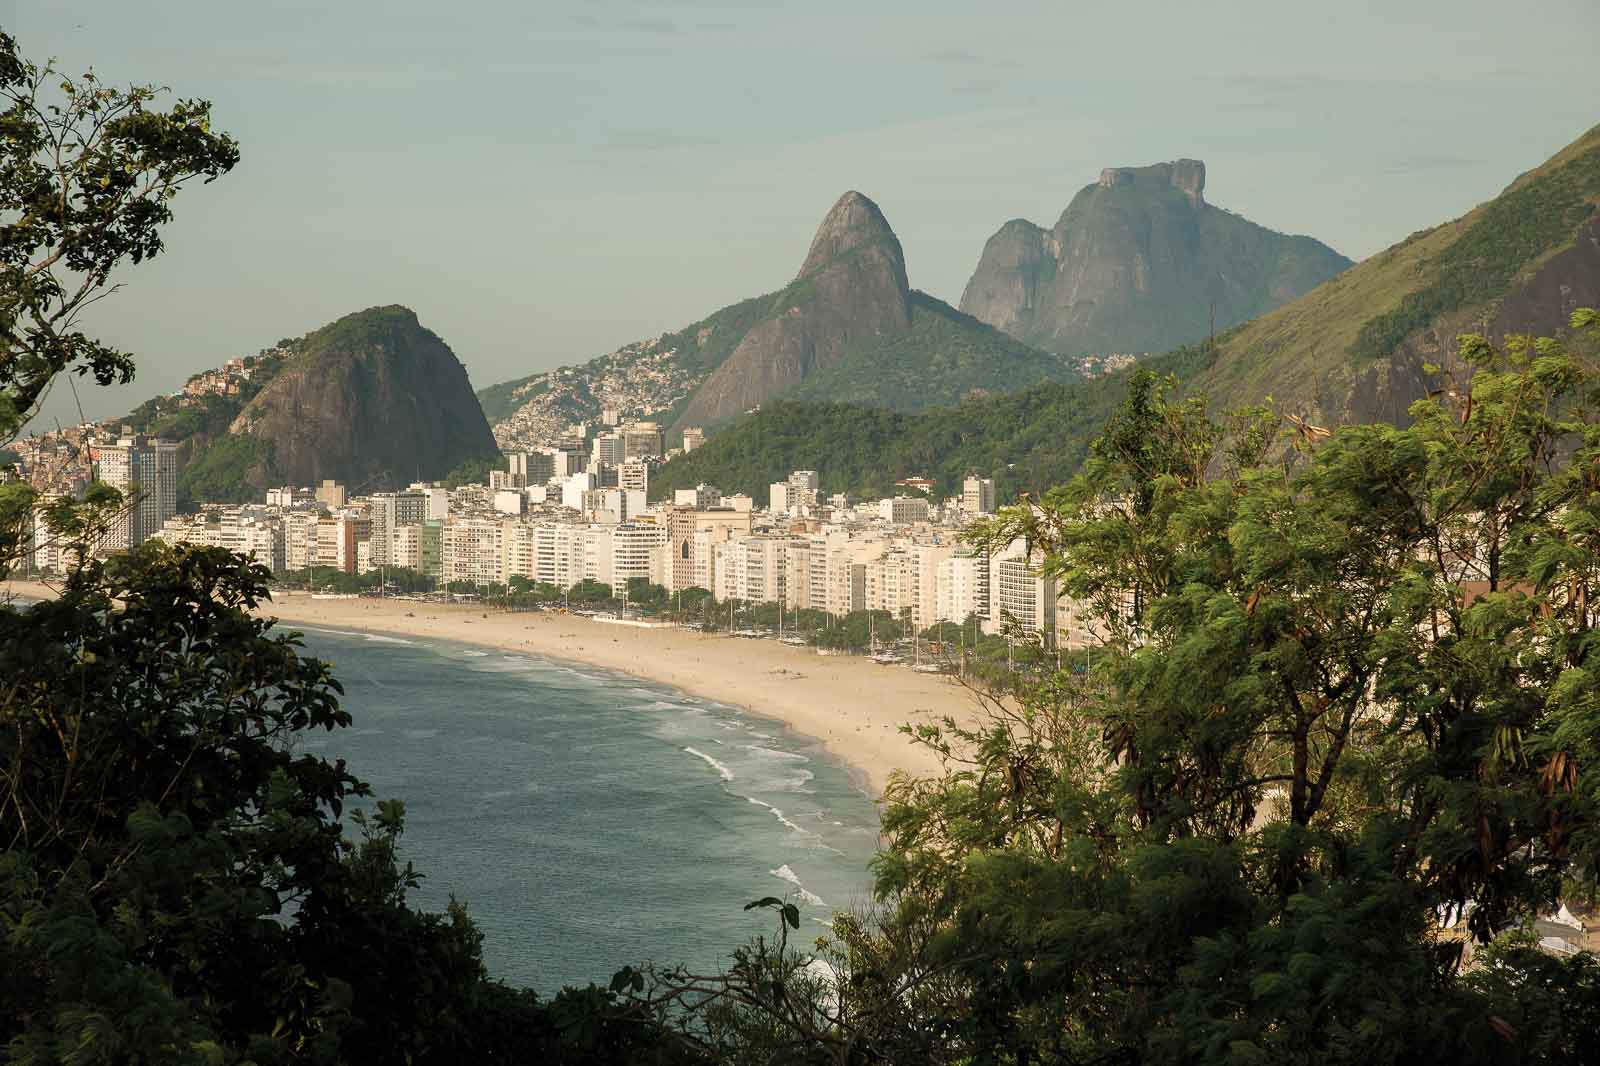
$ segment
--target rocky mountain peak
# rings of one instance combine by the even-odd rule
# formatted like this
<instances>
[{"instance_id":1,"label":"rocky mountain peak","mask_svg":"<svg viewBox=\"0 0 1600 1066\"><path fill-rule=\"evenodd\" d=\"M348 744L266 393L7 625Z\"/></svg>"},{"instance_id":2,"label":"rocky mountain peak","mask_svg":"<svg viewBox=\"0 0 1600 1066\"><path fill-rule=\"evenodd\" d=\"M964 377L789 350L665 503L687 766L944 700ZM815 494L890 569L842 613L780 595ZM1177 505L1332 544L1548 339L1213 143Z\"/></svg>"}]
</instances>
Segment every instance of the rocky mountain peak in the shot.
<instances>
[{"instance_id":1,"label":"rocky mountain peak","mask_svg":"<svg viewBox=\"0 0 1600 1066\"><path fill-rule=\"evenodd\" d=\"M960 310L1029 344L1065 355L1158 352L1205 338L1212 326L1224 328L1258 315L1299 296L1350 265L1350 261L1318 241L1273 232L1228 212L1208 210L1204 195L1206 168L1200 160L1179 159L1146 166L1106 168L1074 197L1051 230L1013 219L990 238L963 295Z\"/></svg>"},{"instance_id":2,"label":"rocky mountain peak","mask_svg":"<svg viewBox=\"0 0 1600 1066\"><path fill-rule=\"evenodd\" d=\"M274 377L234 420L229 434L253 437L271 447L271 468L257 471L262 484L307 484L334 477L360 491L401 486L418 478L441 477L463 460L495 455L499 451L461 363L442 339L422 325L414 311L401 305L386 305L350 314L303 337L293 361Z\"/></svg>"},{"instance_id":3,"label":"rocky mountain peak","mask_svg":"<svg viewBox=\"0 0 1600 1066\"><path fill-rule=\"evenodd\" d=\"M775 296L766 318L752 327L734 351L697 392L680 417L679 424L711 425L739 414L794 387L815 372L837 366L852 345L905 332L910 326L911 304L902 246L877 204L863 194L850 190L838 199L823 218L795 281Z\"/></svg>"},{"instance_id":4,"label":"rocky mountain peak","mask_svg":"<svg viewBox=\"0 0 1600 1066\"><path fill-rule=\"evenodd\" d=\"M1160 163L1142 167L1115 167L1102 169L1098 182L1099 187L1111 188L1122 186L1160 187L1169 185L1184 193L1194 207L1199 208L1204 204L1205 166L1203 161L1191 159L1179 159L1172 162Z\"/></svg>"},{"instance_id":5,"label":"rocky mountain peak","mask_svg":"<svg viewBox=\"0 0 1600 1066\"><path fill-rule=\"evenodd\" d=\"M902 289L906 288L904 256L900 243L878 205L862 193L852 190L841 195L822 220L797 277L804 278L822 269L839 257L864 247L881 246L898 273Z\"/></svg>"}]
</instances>

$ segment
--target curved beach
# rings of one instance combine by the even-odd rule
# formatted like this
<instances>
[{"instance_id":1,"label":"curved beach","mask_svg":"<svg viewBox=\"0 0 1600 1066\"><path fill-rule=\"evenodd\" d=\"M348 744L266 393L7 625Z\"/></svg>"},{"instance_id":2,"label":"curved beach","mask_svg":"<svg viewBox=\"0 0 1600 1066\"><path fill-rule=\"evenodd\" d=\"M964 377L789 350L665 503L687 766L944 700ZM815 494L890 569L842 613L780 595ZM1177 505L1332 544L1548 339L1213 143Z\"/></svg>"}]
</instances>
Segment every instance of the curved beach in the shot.
<instances>
[{"instance_id":1,"label":"curved beach","mask_svg":"<svg viewBox=\"0 0 1600 1066\"><path fill-rule=\"evenodd\" d=\"M939 772L937 757L899 732L900 725L949 716L959 720L972 718L977 705L969 692L949 678L874 663L864 657L824 656L769 640L746 639L670 628L637 628L551 612L509 613L470 606L362 598L320 598L302 593L280 591L262 613L275 616L283 627L307 626L461 642L589 664L671 686L772 719L820 742L826 751L858 773L864 786L877 797L895 769L921 776ZM39 598L55 594L47 585L13 580L0 585L0 594Z\"/></svg>"}]
</instances>

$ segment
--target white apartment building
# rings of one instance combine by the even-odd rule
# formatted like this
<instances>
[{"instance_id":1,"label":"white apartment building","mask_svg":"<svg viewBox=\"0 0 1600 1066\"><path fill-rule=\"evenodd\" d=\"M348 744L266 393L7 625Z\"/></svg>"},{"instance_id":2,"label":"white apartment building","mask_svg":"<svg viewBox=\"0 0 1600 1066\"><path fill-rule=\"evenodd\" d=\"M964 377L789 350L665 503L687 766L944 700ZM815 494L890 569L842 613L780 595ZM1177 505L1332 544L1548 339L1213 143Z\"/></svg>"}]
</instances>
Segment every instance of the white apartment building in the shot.
<instances>
[{"instance_id":1,"label":"white apartment building","mask_svg":"<svg viewBox=\"0 0 1600 1066\"><path fill-rule=\"evenodd\" d=\"M449 521L441 527L441 562L442 578L446 583L460 581L479 585L500 584L505 582L504 561L505 522L483 518L462 518Z\"/></svg>"},{"instance_id":2,"label":"white apartment building","mask_svg":"<svg viewBox=\"0 0 1600 1066\"><path fill-rule=\"evenodd\" d=\"M280 574L286 569L284 523L282 519L259 507L226 509L208 514L172 516L156 536L169 544L186 544L220 548L244 555Z\"/></svg>"},{"instance_id":3,"label":"white apartment building","mask_svg":"<svg viewBox=\"0 0 1600 1066\"><path fill-rule=\"evenodd\" d=\"M502 549L503 553L502 572L505 582L509 584L513 577L521 577L530 581L536 580L537 558L536 526L525 522L510 521L503 523Z\"/></svg>"},{"instance_id":4,"label":"white apartment building","mask_svg":"<svg viewBox=\"0 0 1600 1066\"><path fill-rule=\"evenodd\" d=\"M880 539L854 539L847 532L839 531L822 537L790 542L788 553L789 562L786 582L786 602L790 608L821 610L840 615L868 607L868 567L881 558L886 549L886 543Z\"/></svg>"},{"instance_id":5,"label":"white apartment building","mask_svg":"<svg viewBox=\"0 0 1600 1066\"><path fill-rule=\"evenodd\" d=\"M285 568L290 571L304 570L316 564L317 556L317 524L319 515L313 512L303 511L286 513L283 517L285 537Z\"/></svg>"},{"instance_id":6,"label":"white apartment building","mask_svg":"<svg viewBox=\"0 0 1600 1066\"><path fill-rule=\"evenodd\" d=\"M548 523L534 526L534 580L567 589L583 578L584 539L583 527L577 525Z\"/></svg>"},{"instance_id":7,"label":"white apartment building","mask_svg":"<svg viewBox=\"0 0 1600 1066\"><path fill-rule=\"evenodd\" d=\"M429 519L430 497L426 492L409 490L401 493L375 493L369 499L371 562L373 566L394 565L394 532L401 526L419 524Z\"/></svg>"},{"instance_id":8,"label":"white apartment building","mask_svg":"<svg viewBox=\"0 0 1600 1066\"><path fill-rule=\"evenodd\" d=\"M775 515L797 515L814 511L818 504L820 482L817 472L809 470L795 470L784 482L772 483L769 487L769 510Z\"/></svg>"},{"instance_id":9,"label":"white apartment building","mask_svg":"<svg viewBox=\"0 0 1600 1066\"><path fill-rule=\"evenodd\" d=\"M563 506L579 511L584 509L584 494L599 487L595 471L580 471L569 475L562 482L561 502Z\"/></svg>"},{"instance_id":10,"label":"white apartment building","mask_svg":"<svg viewBox=\"0 0 1600 1066\"><path fill-rule=\"evenodd\" d=\"M936 621L963 622L970 616L987 617L989 610L989 561L985 556L970 554L954 555L938 562Z\"/></svg>"},{"instance_id":11,"label":"white apartment building","mask_svg":"<svg viewBox=\"0 0 1600 1066\"><path fill-rule=\"evenodd\" d=\"M940 620L938 610L939 567L954 556L956 549L955 544L913 544L906 551L915 560L915 596L913 604L913 622L919 631L927 629Z\"/></svg>"},{"instance_id":12,"label":"white apartment building","mask_svg":"<svg viewBox=\"0 0 1600 1066\"><path fill-rule=\"evenodd\" d=\"M917 579L915 559L902 549L889 550L865 565L865 609L887 611L898 620L907 612L914 612L915 607Z\"/></svg>"},{"instance_id":13,"label":"white apartment building","mask_svg":"<svg viewBox=\"0 0 1600 1066\"><path fill-rule=\"evenodd\" d=\"M617 526L590 526L583 529L582 543L583 547L582 576L620 590L632 578L639 577L656 584L663 584L666 570L668 535L666 527L640 523L625 523Z\"/></svg>"}]
</instances>

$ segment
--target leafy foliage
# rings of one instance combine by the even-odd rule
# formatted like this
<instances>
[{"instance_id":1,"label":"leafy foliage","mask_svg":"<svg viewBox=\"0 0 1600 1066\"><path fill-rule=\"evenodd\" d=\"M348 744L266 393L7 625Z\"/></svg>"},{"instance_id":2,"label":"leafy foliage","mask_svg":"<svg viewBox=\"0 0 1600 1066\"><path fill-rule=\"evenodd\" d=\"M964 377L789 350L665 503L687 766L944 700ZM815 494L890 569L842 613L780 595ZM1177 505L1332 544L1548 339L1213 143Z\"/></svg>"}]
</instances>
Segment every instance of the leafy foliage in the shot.
<instances>
[{"instance_id":1,"label":"leafy foliage","mask_svg":"<svg viewBox=\"0 0 1600 1066\"><path fill-rule=\"evenodd\" d=\"M969 473L993 477L1002 496L1025 490L1039 493L1072 475L1083 461L1089 441L1115 407L1128 375L1124 372L1085 382L1043 385L1015 393L968 400L958 406L910 414L844 404L779 401L708 439L704 446L665 465L650 481L652 498L669 498L673 490L705 482L727 492L744 491L764 503L771 483L785 479L793 469L816 469L826 490L873 496L892 495L895 480L915 475L933 478L938 493L954 493ZM1207 365L1204 348L1188 348L1149 360L1145 365L1189 377Z\"/></svg>"},{"instance_id":2,"label":"leafy foliage","mask_svg":"<svg viewBox=\"0 0 1600 1066\"><path fill-rule=\"evenodd\" d=\"M1479 373L1442 401L1417 404L1412 427L1360 426L1329 434L1294 428L1260 409L1213 421L1202 398L1177 398L1174 383L1140 373L1079 476L1035 504L1006 510L985 533L995 545L1025 537L1105 636L1089 674L1065 674L994 707L986 725L923 727L920 737L952 760L944 780L893 784L883 822L892 846L878 859L878 889L895 901L896 915L878 941L887 986L933 970L950 977L946 997L914 1023L952 1036L939 1061L1324 1062L1581 1061L1584 1019L1599 1006L1590 958L1561 962L1508 946L1572 879L1591 883L1600 872L1600 701L1591 682L1600 580L1600 419L1594 382L1559 343L1521 338L1503 355L1469 336L1461 354ZM1466 942L1489 944L1489 971L1460 972ZM1573 1000L1558 1014L1546 998L1557 987ZM1274 458L1289 430L1293 463Z\"/></svg>"},{"instance_id":3,"label":"leafy foliage","mask_svg":"<svg viewBox=\"0 0 1600 1066\"><path fill-rule=\"evenodd\" d=\"M149 86L110 89L90 71L74 79L23 59L13 37L0 32L0 215L8 221L0 232L0 441L11 439L35 409L56 376L69 369L105 385L132 380L134 368L130 356L79 331L77 317L88 304L106 294L114 271L127 262L136 265L162 252L161 228L172 218L170 202L185 185L225 174L238 160L238 147L228 135L211 132L209 103L184 99L165 112L153 106L161 91Z\"/></svg>"},{"instance_id":4,"label":"leafy foliage","mask_svg":"<svg viewBox=\"0 0 1600 1066\"><path fill-rule=\"evenodd\" d=\"M190 507L203 503L227 504L247 502L258 497L259 491L255 486L262 479L272 480L275 474L273 442L250 436L223 434L193 456L179 474L178 495L181 507Z\"/></svg>"},{"instance_id":5,"label":"leafy foliage","mask_svg":"<svg viewBox=\"0 0 1600 1066\"><path fill-rule=\"evenodd\" d=\"M838 364L811 374L796 388L783 396L788 400L833 400L908 412L958 404L970 394L1013 391L1051 381L1075 381L1079 376L1060 358L1033 348L919 291L912 291L910 329L891 336L869 338L852 345Z\"/></svg>"},{"instance_id":6,"label":"leafy foliage","mask_svg":"<svg viewBox=\"0 0 1600 1066\"><path fill-rule=\"evenodd\" d=\"M0 1041L16 1063L212 1062L415 1063L546 1061L692 1061L648 1016L601 989L571 990L548 1002L488 981L480 956L481 938L459 904L440 915L413 910L405 900L420 876L398 858L404 807L397 801L367 802L368 790L342 763L297 753L296 736L350 724L329 669L248 609L264 602L266 571L220 550L153 548L75 573L58 599L0 613L0 730ZM359 833L354 841L343 835L341 813Z\"/></svg>"},{"instance_id":7,"label":"leafy foliage","mask_svg":"<svg viewBox=\"0 0 1600 1066\"><path fill-rule=\"evenodd\" d=\"M444 479L445 486L454 489L469 484L487 484L491 471L504 468L504 457L498 456L482 457L464 460L451 470Z\"/></svg>"}]
</instances>

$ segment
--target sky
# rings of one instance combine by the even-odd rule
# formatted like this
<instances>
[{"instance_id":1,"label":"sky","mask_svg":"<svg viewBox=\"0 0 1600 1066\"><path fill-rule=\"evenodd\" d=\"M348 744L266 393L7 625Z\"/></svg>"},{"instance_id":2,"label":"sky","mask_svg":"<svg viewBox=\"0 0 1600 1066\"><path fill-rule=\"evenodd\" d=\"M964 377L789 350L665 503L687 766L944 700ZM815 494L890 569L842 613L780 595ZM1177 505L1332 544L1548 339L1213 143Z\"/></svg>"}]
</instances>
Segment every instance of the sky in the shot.
<instances>
[{"instance_id":1,"label":"sky","mask_svg":"<svg viewBox=\"0 0 1600 1066\"><path fill-rule=\"evenodd\" d=\"M1469 209L1600 121L1600 9L1593 0L1350 0L1337 4L1230 2L788 2L417 0L0 0L0 22L29 57L119 82L157 83L213 103L214 125L239 139L243 159L230 175L179 197L162 256L120 275L124 287L88 320L101 338L136 354L138 380L124 389L77 389L87 417L113 416L203 370L371 305L404 303L451 346L478 387L591 357L690 323L729 303L783 286L799 267L818 222L841 192L857 188L878 202L903 243L912 285L955 304L988 237L1011 217L1049 225L1102 168L1190 157L1207 162L1207 200L1275 229L1309 234L1358 259ZM58 387L35 430L77 419L72 391Z\"/></svg>"}]
</instances>

